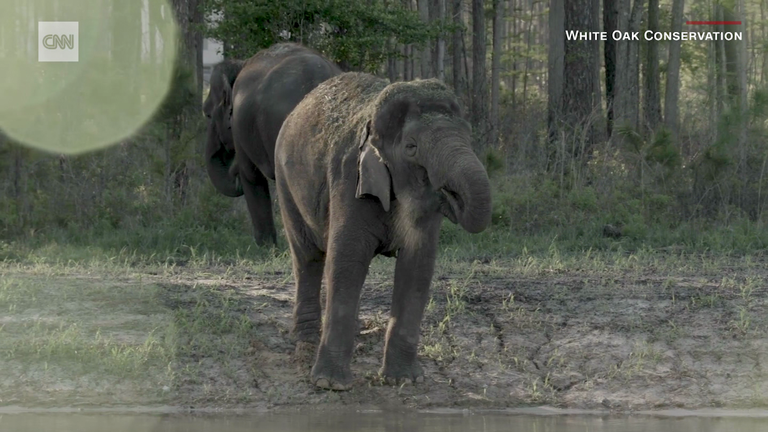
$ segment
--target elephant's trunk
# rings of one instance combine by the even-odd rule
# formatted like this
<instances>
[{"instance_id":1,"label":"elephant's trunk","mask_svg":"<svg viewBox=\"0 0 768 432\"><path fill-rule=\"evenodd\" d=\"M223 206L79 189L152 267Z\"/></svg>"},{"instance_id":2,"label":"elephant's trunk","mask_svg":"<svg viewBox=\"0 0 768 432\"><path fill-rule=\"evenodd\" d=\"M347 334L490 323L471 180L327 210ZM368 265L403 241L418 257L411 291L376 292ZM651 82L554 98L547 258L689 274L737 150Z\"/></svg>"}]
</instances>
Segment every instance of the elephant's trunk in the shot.
<instances>
[{"instance_id":1,"label":"elephant's trunk","mask_svg":"<svg viewBox=\"0 0 768 432\"><path fill-rule=\"evenodd\" d=\"M210 122L208 129L208 138L206 146L206 166L209 177L215 188L224 195L230 197L238 197L243 195L242 185L239 180L236 170L232 169L234 160L234 152L229 152L221 143L213 122Z\"/></svg>"},{"instance_id":2,"label":"elephant's trunk","mask_svg":"<svg viewBox=\"0 0 768 432\"><path fill-rule=\"evenodd\" d=\"M439 141L433 141L434 146L431 161L426 166L432 185L438 188L448 202L457 222L467 231L471 233L478 233L486 229L491 223L492 204L489 180L485 169L466 141L457 136L450 136L436 137Z\"/></svg>"}]
</instances>

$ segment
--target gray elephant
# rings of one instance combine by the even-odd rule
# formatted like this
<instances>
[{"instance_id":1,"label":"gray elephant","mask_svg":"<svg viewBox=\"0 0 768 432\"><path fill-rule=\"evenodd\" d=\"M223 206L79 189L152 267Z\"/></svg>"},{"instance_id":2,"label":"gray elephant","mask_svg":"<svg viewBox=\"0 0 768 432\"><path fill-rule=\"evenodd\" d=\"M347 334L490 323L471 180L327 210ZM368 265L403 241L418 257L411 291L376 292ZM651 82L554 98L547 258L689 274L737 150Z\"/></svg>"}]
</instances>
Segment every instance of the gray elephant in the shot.
<instances>
[{"instance_id":1,"label":"gray elephant","mask_svg":"<svg viewBox=\"0 0 768 432\"><path fill-rule=\"evenodd\" d=\"M233 197L244 195L253 225L255 240L260 244L277 244L268 179L274 179L274 150L277 136L284 120L305 95L326 79L341 73L337 66L313 50L297 44L281 43L261 51L246 61L225 61L215 66L212 72L210 93L203 106L204 113L209 119L206 150L206 165L209 177L218 191L226 196Z\"/></svg>"},{"instance_id":2,"label":"gray elephant","mask_svg":"<svg viewBox=\"0 0 768 432\"><path fill-rule=\"evenodd\" d=\"M434 269L439 234L443 215L473 234L484 230L491 221L491 192L486 170L472 150L470 126L462 117L455 95L437 80L392 83L367 74L346 73L326 81L305 97L284 122L276 147L276 187L287 239L292 253L296 292L293 331L297 339L297 350L318 345L310 380L318 387L340 390L350 389L353 381L350 365L356 333L361 290L372 258L378 254L397 255L393 296L381 374L390 384L422 380L423 372L416 356L421 322ZM320 336L321 315L320 290L323 273L327 284L326 308Z\"/></svg>"}]
</instances>

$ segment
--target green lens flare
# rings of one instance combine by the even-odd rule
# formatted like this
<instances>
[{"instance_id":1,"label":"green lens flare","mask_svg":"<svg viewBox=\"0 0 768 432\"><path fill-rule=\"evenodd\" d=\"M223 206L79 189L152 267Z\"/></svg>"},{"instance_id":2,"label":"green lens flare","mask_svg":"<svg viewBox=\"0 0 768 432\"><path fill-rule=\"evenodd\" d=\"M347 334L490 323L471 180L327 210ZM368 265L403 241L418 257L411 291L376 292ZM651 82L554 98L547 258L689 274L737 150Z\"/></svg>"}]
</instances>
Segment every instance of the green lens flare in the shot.
<instances>
[{"instance_id":1,"label":"green lens flare","mask_svg":"<svg viewBox=\"0 0 768 432\"><path fill-rule=\"evenodd\" d=\"M132 135L153 116L170 89L176 55L178 32L171 7L166 0L27 0L3 5L0 17L0 68L4 76L0 83L0 129L16 141L35 148L58 153L75 154L107 147Z\"/></svg>"}]
</instances>

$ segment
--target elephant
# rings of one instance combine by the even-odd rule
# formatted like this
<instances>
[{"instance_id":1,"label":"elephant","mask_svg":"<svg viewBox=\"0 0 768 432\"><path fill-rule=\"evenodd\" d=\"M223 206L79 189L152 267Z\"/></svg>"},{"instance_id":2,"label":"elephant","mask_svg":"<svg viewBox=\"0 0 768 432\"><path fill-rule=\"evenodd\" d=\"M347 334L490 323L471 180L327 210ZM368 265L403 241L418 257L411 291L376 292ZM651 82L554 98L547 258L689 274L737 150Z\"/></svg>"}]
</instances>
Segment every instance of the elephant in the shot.
<instances>
[{"instance_id":1,"label":"elephant","mask_svg":"<svg viewBox=\"0 0 768 432\"><path fill-rule=\"evenodd\" d=\"M259 52L246 61L226 60L216 65L212 71L210 92L203 106L203 111L209 119L205 157L207 172L215 188L224 195L235 198L244 194L253 226L254 238L259 245L277 244L277 237L272 212L272 202L267 178L274 180L274 149L278 134L284 120L305 95L326 79L341 73L337 65L311 49L292 43L279 43Z\"/></svg>"},{"instance_id":2,"label":"elephant","mask_svg":"<svg viewBox=\"0 0 768 432\"><path fill-rule=\"evenodd\" d=\"M464 118L454 93L436 79L392 83L365 73L348 72L327 80L309 93L287 118L279 134L275 151L276 189L285 232L290 248L296 289L292 332L296 341L296 356L316 352L309 379L317 387L334 390L349 390L354 384L350 366L356 333L361 291L371 260L379 254L396 258L391 309L385 340L383 362L379 373L385 383L398 384L423 381L423 370L417 358L421 322L428 299L443 215L470 233L479 233L490 225L492 204L490 183L485 168L472 149L471 128ZM323 275L326 283L325 316L321 323L320 292Z\"/></svg>"}]
</instances>

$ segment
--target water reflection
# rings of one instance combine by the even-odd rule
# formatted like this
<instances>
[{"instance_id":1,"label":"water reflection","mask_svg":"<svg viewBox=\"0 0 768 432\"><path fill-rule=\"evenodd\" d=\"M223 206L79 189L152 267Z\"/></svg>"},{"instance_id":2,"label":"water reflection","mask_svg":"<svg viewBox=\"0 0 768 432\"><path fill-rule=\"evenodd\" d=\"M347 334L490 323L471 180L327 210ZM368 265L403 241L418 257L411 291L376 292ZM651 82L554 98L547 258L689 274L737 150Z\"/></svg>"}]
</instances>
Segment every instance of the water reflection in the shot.
<instances>
[{"instance_id":1,"label":"water reflection","mask_svg":"<svg viewBox=\"0 0 768 432\"><path fill-rule=\"evenodd\" d=\"M587 416L480 415L411 414L391 413L362 414L358 413L311 413L307 414L247 416L239 415L127 415L102 414L7 414L0 416L0 431L27 432L53 430L60 432L207 432L211 431L222 432L335 432L339 431L362 432L462 432L466 431L479 432L525 431L530 432L605 432L610 431L633 432L755 432L768 430L768 418L704 418L700 417L660 418L641 416L609 417Z\"/></svg>"}]
</instances>

